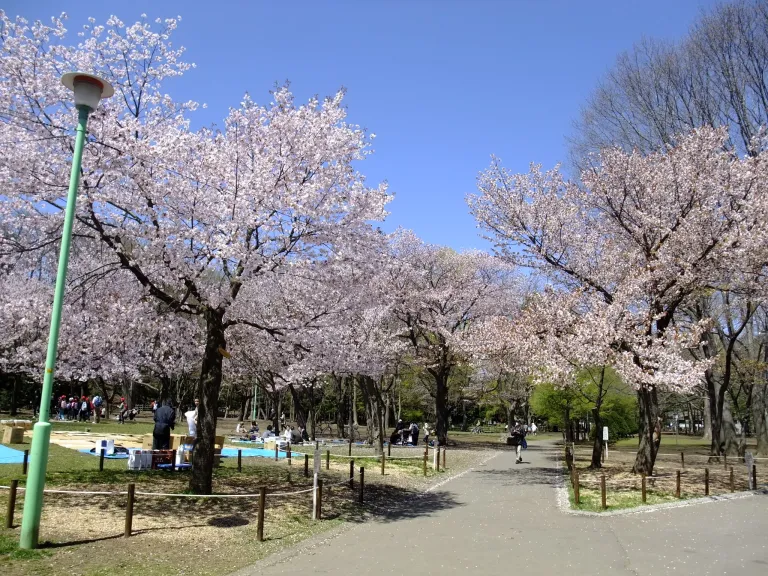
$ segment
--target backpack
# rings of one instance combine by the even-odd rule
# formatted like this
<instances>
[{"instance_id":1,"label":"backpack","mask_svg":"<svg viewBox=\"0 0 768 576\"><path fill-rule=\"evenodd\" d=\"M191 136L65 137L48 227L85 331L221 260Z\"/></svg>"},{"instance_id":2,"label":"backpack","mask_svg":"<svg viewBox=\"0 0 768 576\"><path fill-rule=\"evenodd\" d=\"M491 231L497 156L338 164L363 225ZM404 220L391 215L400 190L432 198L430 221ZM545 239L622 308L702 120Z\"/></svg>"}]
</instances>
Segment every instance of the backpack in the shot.
<instances>
[{"instance_id":1,"label":"backpack","mask_svg":"<svg viewBox=\"0 0 768 576\"><path fill-rule=\"evenodd\" d=\"M97 407L101 406L102 405L102 401L101 397L97 395L97 396L94 397L92 401L94 406Z\"/></svg>"}]
</instances>

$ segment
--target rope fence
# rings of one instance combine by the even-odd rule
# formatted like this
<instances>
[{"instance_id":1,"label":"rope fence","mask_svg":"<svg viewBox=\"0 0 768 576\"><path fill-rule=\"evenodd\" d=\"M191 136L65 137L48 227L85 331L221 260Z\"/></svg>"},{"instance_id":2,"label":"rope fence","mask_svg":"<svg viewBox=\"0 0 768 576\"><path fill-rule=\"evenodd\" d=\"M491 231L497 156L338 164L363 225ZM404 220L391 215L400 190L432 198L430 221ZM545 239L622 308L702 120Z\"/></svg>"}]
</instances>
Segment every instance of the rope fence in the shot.
<instances>
[{"instance_id":1,"label":"rope fence","mask_svg":"<svg viewBox=\"0 0 768 576\"><path fill-rule=\"evenodd\" d=\"M351 465L349 478L323 486L323 479L317 478L317 485L309 488L287 492L276 492L268 493L265 487L260 488L258 493L234 494L214 494L204 495L177 493L166 493L135 491L135 483L129 483L126 491L96 491L45 489L43 494L55 494L81 496L85 495L94 496L120 497L127 496L124 537L130 537L133 532L133 522L134 508L136 496L155 498L231 499L259 499L257 534L257 540L261 542L264 538L264 512L267 498L291 497L303 494L313 493L312 518L317 520L321 519L322 509L322 489L336 486L347 485L353 490L355 477L357 475L359 488L357 494L353 492L353 496L360 504L364 504L364 467L360 467L357 473ZM14 479L10 485L0 485L0 490L9 490L9 495L5 527L9 529L13 528L16 504L17 493L26 491L25 487L18 487L18 480Z\"/></svg>"}]
</instances>

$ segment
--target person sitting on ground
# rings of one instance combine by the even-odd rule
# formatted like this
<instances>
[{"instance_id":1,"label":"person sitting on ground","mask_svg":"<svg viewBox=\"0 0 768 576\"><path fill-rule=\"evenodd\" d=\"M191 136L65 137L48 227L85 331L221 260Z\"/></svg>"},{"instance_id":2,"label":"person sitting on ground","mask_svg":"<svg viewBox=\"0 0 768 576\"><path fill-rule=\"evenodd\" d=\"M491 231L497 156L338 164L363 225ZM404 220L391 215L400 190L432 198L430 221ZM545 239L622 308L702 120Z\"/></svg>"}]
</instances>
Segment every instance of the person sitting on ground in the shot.
<instances>
[{"instance_id":1,"label":"person sitting on ground","mask_svg":"<svg viewBox=\"0 0 768 576\"><path fill-rule=\"evenodd\" d=\"M235 431L235 434L241 435L246 434L245 425L244 427L244 422L241 421L237 423Z\"/></svg>"},{"instance_id":2,"label":"person sitting on ground","mask_svg":"<svg viewBox=\"0 0 768 576\"><path fill-rule=\"evenodd\" d=\"M274 433L272 425L268 425L266 430L263 435L263 439L275 437L275 433Z\"/></svg>"},{"instance_id":3,"label":"person sitting on ground","mask_svg":"<svg viewBox=\"0 0 768 576\"><path fill-rule=\"evenodd\" d=\"M293 444L301 443L302 441L302 436L301 431L302 429L300 428L296 431L292 426L290 429L291 436L289 441Z\"/></svg>"},{"instance_id":4,"label":"person sitting on ground","mask_svg":"<svg viewBox=\"0 0 768 576\"><path fill-rule=\"evenodd\" d=\"M305 427L300 427L300 431L301 441L304 442L309 442L309 436L307 431Z\"/></svg>"},{"instance_id":5,"label":"person sitting on ground","mask_svg":"<svg viewBox=\"0 0 768 576\"><path fill-rule=\"evenodd\" d=\"M167 450L170 446L170 437L171 431L175 426L175 413L168 400L164 400L162 406L156 410L154 418L155 424L153 432L153 450Z\"/></svg>"},{"instance_id":6,"label":"person sitting on ground","mask_svg":"<svg viewBox=\"0 0 768 576\"><path fill-rule=\"evenodd\" d=\"M292 441L291 440L291 432L292 428L288 426L285 426L282 436L288 442Z\"/></svg>"}]
</instances>

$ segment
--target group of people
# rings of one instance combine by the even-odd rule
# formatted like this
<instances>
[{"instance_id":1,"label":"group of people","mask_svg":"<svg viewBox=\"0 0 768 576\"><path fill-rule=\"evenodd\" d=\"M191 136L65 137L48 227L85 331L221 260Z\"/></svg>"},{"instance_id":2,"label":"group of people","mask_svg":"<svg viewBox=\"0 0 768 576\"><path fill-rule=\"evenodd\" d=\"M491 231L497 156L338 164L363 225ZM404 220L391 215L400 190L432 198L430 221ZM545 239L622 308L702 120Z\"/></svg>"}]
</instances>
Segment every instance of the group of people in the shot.
<instances>
[{"instance_id":1,"label":"group of people","mask_svg":"<svg viewBox=\"0 0 768 576\"><path fill-rule=\"evenodd\" d=\"M63 395L59 398L58 405L58 420L74 420L86 422L90 421L92 416L96 423L103 417L105 408L102 400L100 396L96 395L92 398L85 396L79 398Z\"/></svg>"},{"instance_id":2,"label":"group of people","mask_svg":"<svg viewBox=\"0 0 768 576\"><path fill-rule=\"evenodd\" d=\"M153 409L153 419L155 423L153 431L153 450L166 450L170 448L170 439L171 431L175 428L176 420L176 410L174 409L170 400L165 400L158 407L159 402L154 404ZM195 438L192 445L196 444L198 419L199 400L195 399L194 404L184 415L187 421L188 429L188 436Z\"/></svg>"},{"instance_id":3,"label":"group of people","mask_svg":"<svg viewBox=\"0 0 768 576\"><path fill-rule=\"evenodd\" d=\"M399 418L395 429L391 435L389 441L393 445L410 445L414 446L418 445L420 430L416 422L412 422L407 425ZM427 423L424 423L424 443L429 445L431 432Z\"/></svg>"},{"instance_id":4,"label":"group of people","mask_svg":"<svg viewBox=\"0 0 768 576\"><path fill-rule=\"evenodd\" d=\"M239 422L236 428L236 433L244 440L252 441L269 439L277 436L272 425L268 425L264 433L260 435L258 422L252 420L249 428L245 422ZM296 444L309 441L309 436L306 428L299 426L297 430L292 426L285 425L280 436L292 444Z\"/></svg>"}]
</instances>

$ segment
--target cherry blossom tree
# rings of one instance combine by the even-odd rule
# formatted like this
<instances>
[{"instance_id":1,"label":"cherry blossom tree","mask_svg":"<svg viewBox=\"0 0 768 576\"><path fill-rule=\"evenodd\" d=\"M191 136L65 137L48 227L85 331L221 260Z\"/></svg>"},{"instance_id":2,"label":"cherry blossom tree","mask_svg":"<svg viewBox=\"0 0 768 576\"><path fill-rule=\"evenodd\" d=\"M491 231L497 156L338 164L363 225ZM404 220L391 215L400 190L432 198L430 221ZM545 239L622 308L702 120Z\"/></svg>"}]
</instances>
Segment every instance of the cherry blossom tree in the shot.
<instances>
[{"instance_id":1,"label":"cherry blossom tree","mask_svg":"<svg viewBox=\"0 0 768 576\"><path fill-rule=\"evenodd\" d=\"M414 363L422 368L426 375L424 381L435 402L437 438L442 445L447 441L448 421L448 391L449 379L455 368L468 360L462 341L469 325L504 309L505 300L502 296L510 275L510 268L486 253L473 251L460 253L447 248L422 243L412 232L400 231L392 239L392 263L387 269L389 290L392 300L392 313L401 325L400 335L410 346Z\"/></svg>"},{"instance_id":2,"label":"cherry blossom tree","mask_svg":"<svg viewBox=\"0 0 768 576\"><path fill-rule=\"evenodd\" d=\"M529 174L510 174L496 158L477 183L480 193L467 198L472 212L504 258L543 271L556 285L594 295L606 306L604 318L616 317L620 322L599 323L595 330L618 329L609 339L617 349L615 365L624 380L636 388L640 410L640 440L634 470L648 474L652 472L657 446L653 439L659 415L658 389L687 390L699 377L699 367L673 351L695 344L690 336L700 335L700 329L678 330L673 322L682 305L701 291L725 281L728 273L758 269L764 258L766 154L742 159L725 149L726 131L703 128L679 138L678 145L663 152L645 155L608 149L601 153L596 169L581 174L582 185L566 181L557 169L546 172L534 164Z\"/></svg>"},{"instance_id":3,"label":"cherry blossom tree","mask_svg":"<svg viewBox=\"0 0 768 576\"><path fill-rule=\"evenodd\" d=\"M58 78L63 71L82 70L98 73L114 85L117 94L91 117L83 167L75 237L82 259L97 250L132 275L146 296L176 314L198 317L203 326L204 342L199 381L199 441L189 487L196 493L210 493L216 420L227 331L240 324L276 335L277 328L256 322L258 299L239 297L247 283L305 260L323 260L350 253L374 231L369 222L382 219L389 197L384 186L370 187L352 165L370 154L371 136L357 126L347 123L342 91L322 101L314 98L299 106L285 86L274 91L270 105L260 106L246 96L240 106L230 110L221 129L189 130L189 116L198 104L176 101L162 90L164 80L184 73L192 66L181 61L183 50L172 47L170 39L178 20L157 21L155 27L144 19L129 27L113 16L105 25L86 25L78 46L66 46L64 21L56 18L50 26L2 17L3 49L0 61L0 133L7 144L0 158L0 172L10 185L0 204L0 212L8 227L40 230L40 238L18 248L29 252L57 242L61 226L67 172L72 149L72 105Z\"/></svg>"}]
</instances>

